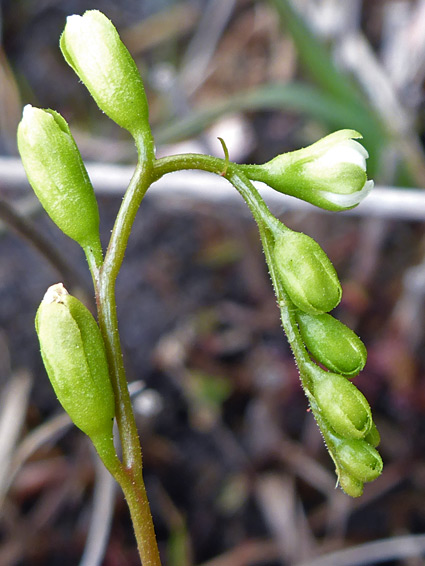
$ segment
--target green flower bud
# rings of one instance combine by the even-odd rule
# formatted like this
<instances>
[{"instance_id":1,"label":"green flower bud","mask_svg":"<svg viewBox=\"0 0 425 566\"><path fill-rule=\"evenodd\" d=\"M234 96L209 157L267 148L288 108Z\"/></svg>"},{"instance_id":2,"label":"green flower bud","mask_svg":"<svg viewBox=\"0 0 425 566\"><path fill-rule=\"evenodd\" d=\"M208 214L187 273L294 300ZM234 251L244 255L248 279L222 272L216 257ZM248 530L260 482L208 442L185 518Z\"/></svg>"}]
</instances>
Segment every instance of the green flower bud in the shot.
<instances>
[{"instance_id":1,"label":"green flower bud","mask_svg":"<svg viewBox=\"0 0 425 566\"><path fill-rule=\"evenodd\" d=\"M80 154L67 124L61 115L51 110L43 110L27 105L24 109L22 119L18 127L18 147L28 179L41 203L51 218L64 233L76 241L83 247L99 245L99 214L94 192Z\"/></svg>"},{"instance_id":2,"label":"green flower bud","mask_svg":"<svg viewBox=\"0 0 425 566\"><path fill-rule=\"evenodd\" d=\"M328 314L311 315L306 313L298 312L297 317L300 332L303 340L307 348L318 362L322 363L325 367L332 371L349 377L353 377L359 373L364 367L367 357L367 352L365 346L354 332L338 320Z\"/></svg>"},{"instance_id":3,"label":"green flower bud","mask_svg":"<svg viewBox=\"0 0 425 566\"><path fill-rule=\"evenodd\" d=\"M358 205L373 188L373 181L368 181L366 173L366 160L368 154L364 147L354 140L363 136L354 130L340 130L329 135L308 147L292 152L283 154L262 165L246 165L242 167L250 179L264 182L277 191L299 198L322 208L335 211L349 209Z\"/></svg>"},{"instance_id":4,"label":"green flower bud","mask_svg":"<svg viewBox=\"0 0 425 566\"><path fill-rule=\"evenodd\" d=\"M363 493L363 482L355 478L343 470L339 469L339 475L338 480L341 487L346 494L352 497L360 497Z\"/></svg>"},{"instance_id":5,"label":"green flower bud","mask_svg":"<svg viewBox=\"0 0 425 566\"><path fill-rule=\"evenodd\" d=\"M66 25L60 40L60 47L66 61L73 69L85 85L101 110L120 126L135 135L142 131L151 136L148 121L148 105L141 77L134 61L121 40L116 29L110 20L102 13L96 10L85 11L83 16L73 15L68 17Z\"/></svg>"},{"instance_id":6,"label":"green flower bud","mask_svg":"<svg viewBox=\"0 0 425 566\"><path fill-rule=\"evenodd\" d=\"M112 429L115 412L114 396L111 384L103 341L95 319L82 303L68 293L62 284L55 284L48 289L41 303L36 316L36 328L39 339L42 357L48 375L59 401L74 423L78 427L96 443L103 437L112 437Z\"/></svg>"},{"instance_id":7,"label":"green flower bud","mask_svg":"<svg viewBox=\"0 0 425 566\"><path fill-rule=\"evenodd\" d=\"M341 300L342 290L337 274L331 262L317 242L305 234L286 229L276 240L274 251L274 255L278 271L284 286L292 302L300 309L311 314L318 314L329 311L336 307Z\"/></svg>"},{"instance_id":8,"label":"green flower bud","mask_svg":"<svg viewBox=\"0 0 425 566\"><path fill-rule=\"evenodd\" d=\"M349 381L344 377L337 374L325 371L318 368L313 375L313 394L324 418L336 433L344 438L364 438L370 430L372 425L372 418L370 406L362 393Z\"/></svg>"},{"instance_id":9,"label":"green flower bud","mask_svg":"<svg viewBox=\"0 0 425 566\"><path fill-rule=\"evenodd\" d=\"M369 444L364 440L348 439L350 440L344 440L337 446L335 454L336 459L339 465L343 467L352 477L362 482L369 482L374 480L382 473L383 463L379 453Z\"/></svg>"}]
</instances>

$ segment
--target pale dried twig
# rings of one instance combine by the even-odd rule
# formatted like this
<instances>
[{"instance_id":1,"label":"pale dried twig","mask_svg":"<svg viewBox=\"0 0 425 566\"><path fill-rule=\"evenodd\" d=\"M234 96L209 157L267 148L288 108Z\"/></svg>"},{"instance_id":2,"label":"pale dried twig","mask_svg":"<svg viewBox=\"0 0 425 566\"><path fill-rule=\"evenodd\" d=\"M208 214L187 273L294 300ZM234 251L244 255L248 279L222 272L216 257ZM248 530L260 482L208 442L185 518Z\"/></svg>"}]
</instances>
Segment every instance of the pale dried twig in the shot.
<instances>
[{"instance_id":1,"label":"pale dried twig","mask_svg":"<svg viewBox=\"0 0 425 566\"><path fill-rule=\"evenodd\" d=\"M211 174L198 171L182 171L165 177L153 185L152 190L146 194L148 199L158 197L165 200L167 207L178 202L183 208L185 202L200 201L218 202L225 201L243 204L240 198L225 180ZM381 185L376 187L358 207L340 214L346 214L421 221L425 219L425 192L421 189L411 189ZM130 166L88 163L87 168L97 194L122 195L134 168ZM295 198L281 194L261 183L255 183L271 206L281 211L290 210L301 210L321 212L321 210ZM0 158L0 183L9 188L19 189L28 186L20 159Z\"/></svg>"}]
</instances>

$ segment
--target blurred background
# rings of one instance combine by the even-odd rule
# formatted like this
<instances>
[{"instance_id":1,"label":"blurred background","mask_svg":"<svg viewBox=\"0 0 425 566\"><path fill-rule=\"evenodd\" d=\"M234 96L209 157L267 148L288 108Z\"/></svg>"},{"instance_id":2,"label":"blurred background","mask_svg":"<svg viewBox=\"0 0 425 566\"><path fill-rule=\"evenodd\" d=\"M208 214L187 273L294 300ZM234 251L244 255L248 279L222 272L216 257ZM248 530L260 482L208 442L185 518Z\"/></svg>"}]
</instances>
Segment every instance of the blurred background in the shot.
<instances>
[{"instance_id":1,"label":"blurred background","mask_svg":"<svg viewBox=\"0 0 425 566\"><path fill-rule=\"evenodd\" d=\"M1 0L0 83L0 565L5 566L130 566L139 564L125 500L99 465L88 441L62 414L41 364L33 317L47 287L59 281L93 308L90 280L81 249L59 232L38 205L23 175L16 149L16 128L25 104L53 108L67 119L91 174L99 202L105 246L137 155L127 134L101 114L60 53L57 43L67 15L97 8L111 18L140 68L146 87L158 156L191 150L223 155L217 136L224 138L233 161L258 163L310 143L339 127L360 130L370 155L367 167L378 188L352 213L326 213L271 192L263 191L275 214L287 224L316 238L333 261L343 283L343 300L334 314L362 337L370 355L365 369L355 382L371 403L380 434L385 473L354 501L335 488L335 472L300 387L294 361L285 341L255 225L233 188L210 175L172 175L150 190L137 217L118 284L117 297L122 340L144 455L145 476L164 566L425 565L425 356L424 351L425 235L424 83L425 73L425 1L421 0L104 0Z\"/></svg>"}]
</instances>

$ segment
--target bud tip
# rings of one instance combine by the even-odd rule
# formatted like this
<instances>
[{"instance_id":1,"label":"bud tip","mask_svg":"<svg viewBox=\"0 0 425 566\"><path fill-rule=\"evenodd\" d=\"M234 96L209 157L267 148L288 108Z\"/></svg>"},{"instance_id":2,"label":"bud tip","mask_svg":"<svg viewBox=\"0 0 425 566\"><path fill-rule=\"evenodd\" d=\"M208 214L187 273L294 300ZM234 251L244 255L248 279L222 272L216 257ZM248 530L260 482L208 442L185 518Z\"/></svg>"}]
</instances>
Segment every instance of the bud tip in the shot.
<instances>
[{"instance_id":1,"label":"bud tip","mask_svg":"<svg viewBox=\"0 0 425 566\"><path fill-rule=\"evenodd\" d=\"M48 304L56 302L57 303L62 303L65 296L69 294L65 288L62 283L58 283L49 287L46 292L43 298L43 303Z\"/></svg>"}]
</instances>

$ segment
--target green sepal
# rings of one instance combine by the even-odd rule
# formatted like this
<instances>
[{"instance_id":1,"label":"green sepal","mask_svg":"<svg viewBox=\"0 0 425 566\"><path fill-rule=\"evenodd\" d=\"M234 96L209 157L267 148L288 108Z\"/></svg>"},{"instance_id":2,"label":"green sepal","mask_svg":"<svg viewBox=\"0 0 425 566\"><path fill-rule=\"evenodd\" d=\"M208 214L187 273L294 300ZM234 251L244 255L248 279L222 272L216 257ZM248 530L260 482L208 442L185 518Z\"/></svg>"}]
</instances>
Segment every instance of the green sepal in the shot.
<instances>
[{"instance_id":1,"label":"green sepal","mask_svg":"<svg viewBox=\"0 0 425 566\"><path fill-rule=\"evenodd\" d=\"M50 217L65 234L80 244L83 248L90 247L96 248L100 247L99 238L99 213L94 191L80 154L67 123L61 115L54 111L40 109L27 105L24 109L22 119L18 127L18 147L28 179L43 207Z\"/></svg>"},{"instance_id":2,"label":"green sepal","mask_svg":"<svg viewBox=\"0 0 425 566\"><path fill-rule=\"evenodd\" d=\"M59 401L76 426L97 442L101 439L112 437L112 429L115 412L114 396L110 380L103 340L96 322L86 307L74 297L68 294L61 283L48 288L37 312L35 324L40 344L41 355L49 378Z\"/></svg>"},{"instance_id":3,"label":"green sepal","mask_svg":"<svg viewBox=\"0 0 425 566\"><path fill-rule=\"evenodd\" d=\"M364 368L367 357L367 352L365 346L357 335L349 328L329 314L312 315L298 311L296 314L300 333L306 347L317 361L333 372L338 373L351 378L358 374Z\"/></svg>"},{"instance_id":4,"label":"green sepal","mask_svg":"<svg viewBox=\"0 0 425 566\"><path fill-rule=\"evenodd\" d=\"M376 448L380 443L381 437L380 439L380 434L374 422L373 422L370 430L366 436L365 435L365 440L372 446Z\"/></svg>"},{"instance_id":5,"label":"green sepal","mask_svg":"<svg viewBox=\"0 0 425 566\"><path fill-rule=\"evenodd\" d=\"M342 294L341 286L335 269L326 254L316 241L305 234L286 229L276 239L274 250L274 258L279 275L286 290L291 300L300 310L313 314L319 314L330 311L339 304Z\"/></svg>"},{"instance_id":6,"label":"green sepal","mask_svg":"<svg viewBox=\"0 0 425 566\"><path fill-rule=\"evenodd\" d=\"M364 483L352 476L344 470L339 470L338 481L343 491L348 495L354 498L360 497L363 493Z\"/></svg>"}]
</instances>

